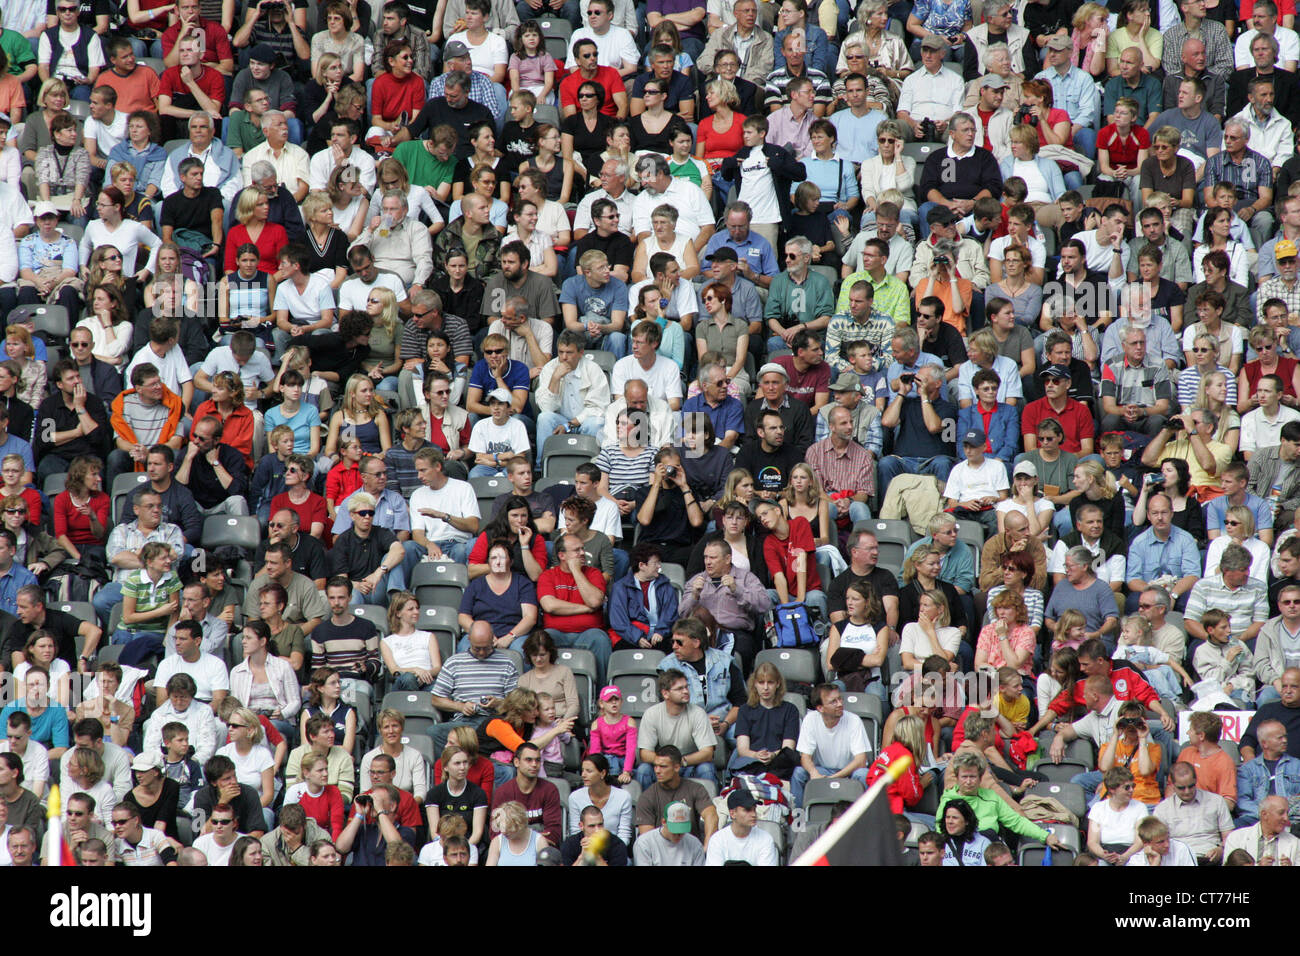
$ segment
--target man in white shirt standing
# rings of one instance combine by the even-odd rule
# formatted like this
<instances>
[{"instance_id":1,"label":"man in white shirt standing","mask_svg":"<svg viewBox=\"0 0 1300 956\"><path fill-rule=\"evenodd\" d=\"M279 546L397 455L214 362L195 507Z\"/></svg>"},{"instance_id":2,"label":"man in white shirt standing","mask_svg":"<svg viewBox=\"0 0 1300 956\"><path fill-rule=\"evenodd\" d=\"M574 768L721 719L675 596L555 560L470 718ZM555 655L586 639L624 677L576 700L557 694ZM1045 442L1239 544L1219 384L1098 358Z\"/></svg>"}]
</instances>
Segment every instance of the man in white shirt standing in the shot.
<instances>
[{"instance_id":1,"label":"man in white shirt standing","mask_svg":"<svg viewBox=\"0 0 1300 956\"><path fill-rule=\"evenodd\" d=\"M842 692L834 684L822 684L814 688L812 699L816 710L805 715L801 725L796 748L801 757L801 766L795 769L791 781L791 790L795 805L802 808L804 791L809 779L851 777L865 785L869 754L872 748L861 719L857 715L845 712Z\"/></svg>"},{"instance_id":2,"label":"man in white shirt standing","mask_svg":"<svg viewBox=\"0 0 1300 956\"><path fill-rule=\"evenodd\" d=\"M192 620L177 621L175 628L175 639L176 653L166 657L158 665L154 680L154 691L157 704L161 706L167 698L166 684L174 674L185 673L193 678L197 687L196 699L212 706L215 711L229 691L229 675L225 663L214 655L201 651L203 635L201 622Z\"/></svg>"},{"instance_id":3,"label":"man in white shirt standing","mask_svg":"<svg viewBox=\"0 0 1300 956\"><path fill-rule=\"evenodd\" d=\"M597 45L597 65L616 69L624 78L637 74L640 55L635 39L627 29L613 24L614 5L611 0L587 0L585 14L588 25L575 30L568 42L569 52L565 67L572 72L577 66L573 51L576 40L589 39Z\"/></svg>"},{"instance_id":4,"label":"man in white shirt standing","mask_svg":"<svg viewBox=\"0 0 1300 956\"><path fill-rule=\"evenodd\" d=\"M977 521L984 526L989 537L997 534L996 503L1009 495L1009 482L1005 464L996 458L986 457L987 437L983 430L971 429L962 436L962 445L967 459L953 466L945 487L947 507L950 511L962 510L958 518Z\"/></svg>"},{"instance_id":5,"label":"man in white shirt standing","mask_svg":"<svg viewBox=\"0 0 1300 956\"><path fill-rule=\"evenodd\" d=\"M414 491L410 499L410 515L413 540L434 559L447 559L464 565L467 560L473 537L479 531L480 513L475 493L468 482L449 478L445 472L445 461L441 450L431 446L421 449L415 456L416 471L423 486Z\"/></svg>"},{"instance_id":6,"label":"man in white shirt standing","mask_svg":"<svg viewBox=\"0 0 1300 956\"><path fill-rule=\"evenodd\" d=\"M731 818L731 825L715 833L706 852L706 866L723 866L730 862L741 862L754 866L779 866L778 851L774 840L767 832L756 827L757 819L756 800L747 788L739 787L729 795L727 805Z\"/></svg>"},{"instance_id":7,"label":"man in white shirt standing","mask_svg":"<svg viewBox=\"0 0 1300 956\"><path fill-rule=\"evenodd\" d=\"M655 321L643 320L632 329L632 354L617 361L611 373L611 393L621 394L628 380L639 379L646 382L651 397L666 401L674 412L680 410L683 398L679 367L670 359L657 353L663 335Z\"/></svg>"}]
</instances>

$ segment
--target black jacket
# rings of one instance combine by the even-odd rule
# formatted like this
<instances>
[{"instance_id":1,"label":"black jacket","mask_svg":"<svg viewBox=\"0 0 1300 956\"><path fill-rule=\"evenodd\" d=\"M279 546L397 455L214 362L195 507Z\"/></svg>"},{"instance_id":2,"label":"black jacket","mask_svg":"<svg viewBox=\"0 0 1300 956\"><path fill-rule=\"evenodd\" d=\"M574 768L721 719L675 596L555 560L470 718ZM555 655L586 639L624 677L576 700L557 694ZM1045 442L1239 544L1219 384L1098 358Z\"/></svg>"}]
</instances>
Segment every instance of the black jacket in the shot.
<instances>
[{"instance_id":1,"label":"black jacket","mask_svg":"<svg viewBox=\"0 0 1300 956\"><path fill-rule=\"evenodd\" d=\"M762 148L767 157L782 219L787 220L791 214L791 200L792 184L808 179L804 164L796 159L790 151L781 146L765 143ZM734 155L724 160L720 172L724 179L735 182L739 193L743 183L741 167L750 154L752 147L744 147Z\"/></svg>"},{"instance_id":2,"label":"black jacket","mask_svg":"<svg viewBox=\"0 0 1300 956\"><path fill-rule=\"evenodd\" d=\"M178 329L178 342L187 363L191 365L202 363L214 346L205 329L204 319L187 313L177 317ZM153 309L147 309L140 312L135 320L133 328L132 355L138 354L149 343L150 325L156 314ZM115 394L106 400L106 404L110 404Z\"/></svg>"},{"instance_id":3,"label":"black jacket","mask_svg":"<svg viewBox=\"0 0 1300 956\"><path fill-rule=\"evenodd\" d=\"M787 404L778 409L786 429L786 442L796 448L801 458L815 440L815 423L807 405L800 400L787 396ZM745 406L744 415L746 443L758 442L757 429L757 419L763 407L764 400L761 396L752 400Z\"/></svg>"},{"instance_id":4,"label":"black jacket","mask_svg":"<svg viewBox=\"0 0 1300 956\"><path fill-rule=\"evenodd\" d=\"M915 193L918 203L927 202L930 189L934 189L949 200L973 200L982 190L987 190L995 200L1001 197L1002 178L998 163L992 153L976 145L973 155L957 160L950 159L946 148L935 149L927 158Z\"/></svg>"},{"instance_id":5,"label":"black jacket","mask_svg":"<svg viewBox=\"0 0 1300 956\"><path fill-rule=\"evenodd\" d=\"M114 367L100 360L92 358L90 365L80 367L83 383L89 391L107 405L123 390L123 381L120 371Z\"/></svg>"}]
</instances>

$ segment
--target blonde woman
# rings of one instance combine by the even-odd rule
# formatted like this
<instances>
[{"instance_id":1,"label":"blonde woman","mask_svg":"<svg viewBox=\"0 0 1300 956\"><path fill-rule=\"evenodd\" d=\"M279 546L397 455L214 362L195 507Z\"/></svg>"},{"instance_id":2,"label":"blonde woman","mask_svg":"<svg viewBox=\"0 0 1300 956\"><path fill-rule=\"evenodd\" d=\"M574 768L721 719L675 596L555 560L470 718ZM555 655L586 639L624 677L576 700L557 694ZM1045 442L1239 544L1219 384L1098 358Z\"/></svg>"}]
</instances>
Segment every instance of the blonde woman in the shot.
<instances>
[{"instance_id":1,"label":"blonde woman","mask_svg":"<svg viewBox=\"0 0 1300 956\"><path fill-rule=\"evenodd\" d=\"M63 80L51 77L42 83L36 98L37 109L28 114L22 135L19 140L17 146L27 162L34 163L39 149L52 145L51 124L55 117L66 112L70 99L68 89Z\"/></svg>"},{"instance_id":2,"label":"blonde woman","mask_svg":"<svg viewBox=\"0 0 1300 956\"><path fill-rule=\"evenodd\" d=\"M46 387L46 372L45 363L35 359L35 350L31 334L22 325L10 325L6 331L5 351L9 359L19 366L20 374L16 395L21 400L33 408L37 408L45 397Z\"/></svg>"},{"instance_id":3,"label":"blonde woman","mask_svg":"<svg viewBox=\"0 0 1300 956\"><path fill-rule=\"evenodd\" d=\"M376 389L397 392L398 384L397 375L402 366L399 353L402 326L399 319L397 300L392 290L376 284L368 291L365 312L373 320L369 338L370 357L362 363L363 370L373 379L377 380Z\"/></svg>"},{"instance_id":4,"label":"blonde woman","mask_svg":"<svg viewBox=\"0 0 1300 956\"><path fill-rule=\"evenodd\" d=\"M1081 4L1072 18L1073 64L1092 77L1102 77L1106 72L1106 55L1109 33L1107 8L1094 2Z\"/></svg>"},{"instance_id":5,"label":"blonde woman","mask_svg":"<svg viewBox=\"0 0 1300 956\"><path fill-rule=\"evenodd\" d=\"M128 361L133 329L121 290L109 282L90 285L89 315L77 323L77 327L87 329L92 335L92 354L94 358L116 367L121 366Z\"/></svg>"},{"instance_id":6,"label":"blonde woman","mask_svg":"<svg viewBox=\"0 0 1300 956\"><path fill-rule=\"evenodd\" d=\"M746 468L734 468L728 473L721 496L713 510L711 517L718 527L722 526L723 513L729 504L736 502L749 510L755 498L755 488L753 475Z\"/></svg>"},{"instance_id":7,"label":"blonde woman","mask_svg":"<svg viewBox=\"0 0 1300 956\"><path fill-rule=\"evenodd\" d=\"M1235 455L1239 445L1240 437L1240 414L1228 404L1229 388L1229 376L1222 371L1217 370L1202 377L1197 389L1195 407L1213 412L1218 418L1218 424L1213 439L1227 445Z\"/></svg>"},{"instance_id":8,"label":"blonde woman","mask_svg":"<svg viewBox=\"0 0 1300 956\"><path fill-rule=\"evenodd\" d=\"M830 517L830 504L819 479L811 467L803 461L792 467L789 483L780 502L787 517L803 517L809 522L817 549L816 559L824 575L828 571L831 579L848 567L838 548L838 532Z\"/></svg>"},{"instance_id":9,"label":"blonde woman","mask_svg":"<svg viewBox=\"0 0 1300 956\"><path fill-rule=\"evenodd\" d=\"M340 457L340 433L343 428L349 428L349 435L355 435L366 454L381 455L391 446L391 438L385 404L375 396L374 384L368 376L354 373L346 382L341 408L331 417L325 452L336 464Z\"/></svg>"},{"instance_id":10,"label":"blonde woman","mask_svg":"<svg viewBox=\"0 0 1300 956\"><path fill-rule=\"evenodd\" d=\"M392 593L387 616L388 634L381 640L380 649L386 667L394 679L392 690L430 690L442 666L442 660L436 636L431 632L418 629L420 607L417 598L408 591L396 591Z\"/></svg>"},{"instance_id":11,"label":"blonde woman","mask_svg":"<svg viewBox=\"0 0 1300 956\"><path fill-rule=\"evenodd\" d=\"M1093 459L1076 463L1072 477L1073 489L1080 493L1070 501L1068 509L1062 509L1057 515L1053 523L1060 535L1064 535L1076 525L1078 509L1088 503L1096 504L1102 511L1104 528L1122 528L1125 523L1124 503L1113 476L1099 460Z\"/></svg>"},{"instance_id":12,"label":"blonde woman","mask_svg":"<svg viewBox=\"0 0 1300 956\"><path fill-rule=\"evenodd\" d=\"M1227 507L1223 520L1223 531L1211 540L1207 549L1204 569L1205 577L1218 574L1224 549L1231 544L1239 544L1250 552L1252 559L1249 576L1263 583L1268 581L1269 564L1271 553L1269 546L1256 535L1256 523L1252 509L1243 505Z\"/></svg>"},{"instance_id":13,"label":"blonde woman","mask_svg":"<svg viewBox=\"0 0 1300 956\"><path fill-rule=\"evenodd\" d=\"M881 75L887 81L895 101L902 82L916 68L902 38L887 31L889 18L888 5L884 0L867 0L858 9L858 24L847 36L842 46L836 74L844 76L846 72L863 71L863 66ZM851 47L859 43L865 62L849 64L847 57Z\"/></svg>"},{"instance_id":14,"label":"blonde woman","mask_svg":"<svg viewBox=\"0 0 1300 956\"><path fill-rule=\"evenodd\" d=\"M903 125L895 120L885 120L880 123L876 130L878 154L862 163L860 171L861 196L866 209L863 220L874 222L876 208L886 190L898 190L905 196L899 220L915 229L918 222L917 208L912 194L916 179L916 159L903 154L904 134Z\"/></svg>"},{"instance_id":15,"label":"blonde woman","mask_svg":"<svg viewBox=\"0 0 1300 956\"><path fill-rule=\"evenodd\" d=\"M336 292L348 275L347 251L350 239L335 225L333 204L328 193L322 190L313 190L302 200L301 209L310 256L304 271L322 276Z\"/></svg>"},{"instance_id":16,"label":"blonde woman","mask_svg":"<svg viewBox=\"0 0 1300 956\"><path fill-rule=\"evenodd\" d=\"M217 750L216 754L228 757L235 765L239 783L250 787L258 793L263 809L274 803L276 786L275 776L276 762L273 752L263 744L265 737L261 722L255 713L247 707L239 706L230 713L226 723L230 733L230 742Z\"/></svg>"},{"instance_id":17,"label":"blonde woman","mask_svg":"<svg viewBox=\"0 0 1300 956\"><path fill-rule=\"evenodd\" d=\"M342 61L336 53L326 52L317 57L312 57L312 77L304 87L302 98L299 104L299 117L305 113L310 115L310 125L318 124L333 108L337 116L335 98L342 86L344 71Z\"/></svg>"},{"instance_id":18,"label":"blonde woman","mask_svg":"<svg viewBox=\"0 0 1300 956\"><path fill-rule=\"evenodd\" d=\"M539 833L529 828L527 811L519 801L508 801L497 807L491 814L491 827L497 834L491 841L486 866L535 867L538 852L552 844Z\"/></svg>"},{"instance_id":19,"label":"blonde woman","mask_svg":"<svg viewBox=\"0 0 1300 956\"><path fill-rule=\"evenodd\" d=\"M168 284L180 283L183 290L183 299L187 308L194 314L198 313L200 288L193 279L185 277L182 271L182 260L180 248L175 242L160 242L156 251L156 276L144 286L143 293L144 304L148 308L152 308L163 285Z\"/></svg>"},{"instance_id":20,"label":"blonde woman","mask_svg":"<svg viewBox=\"0 0 1300 956\"><path fill-rule=\"evenodd\" d=\"M356 166L344 165L335 168L329 177L327 190L334 212L334 221L339 224L350 242L354 242L364 229L370 207L369 198L361 181L360 171ZM278 270L278 265L268 271L273 274Z\"/></svg>"},{"instance_id":21,"label":"blonde woman","mask_svg":"<svg viewBox=\"0 0 1300 956\"><path fill-rule=\"evenodd\" d=\"M106 767L102 755L96 750L89 747L76 746L68 759L65 780L62 788L65 811L67 797L78 793L87 795L95 801L95 816L106 826L110 825L112 811L119 802L110 780L106 780Z\"/></svg>"},{"instance_id":22,"label":"blonde woman","mask_svg":"<svg viewBox=\"0 0 1300 956\"><path fill-rule=\"evenodd\" d=\"M236 207L237 224L228 231L224 267L226 273L236 270L236 250L246 242L256 246L259 252L261 269L273 275L279 271L278 253L288 242L288 237L283 225L269 222L269 199L256 187L247 187L239 195Z\"/></svg>"},{"instance_id":23,"label":"blonde woman","mask_svg":"<svg viewBox=\"0 0 1300 956\"><path fill-rule=\"evenodd\" d=\"M961 641L961 632L950 624L950 611L947 600L942 591L933 590L921 593L918 602L917 619L904 625L901 632L900 654L904 670L911 671L920 667L926 658L936 655L943 657L954 667Z\"/></svg>"}]
</instances>

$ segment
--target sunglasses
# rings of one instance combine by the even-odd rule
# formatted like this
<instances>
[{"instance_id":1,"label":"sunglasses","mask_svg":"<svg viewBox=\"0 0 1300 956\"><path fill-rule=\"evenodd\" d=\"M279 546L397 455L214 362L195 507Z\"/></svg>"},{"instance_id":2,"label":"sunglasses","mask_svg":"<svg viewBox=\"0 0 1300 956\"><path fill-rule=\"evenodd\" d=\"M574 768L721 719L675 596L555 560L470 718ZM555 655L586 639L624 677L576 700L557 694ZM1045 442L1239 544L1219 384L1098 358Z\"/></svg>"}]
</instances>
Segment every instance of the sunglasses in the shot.
<instances>
[{"instance_id":1,"label":"sunglasses","mask_svg":"<svg viewBox=\"0 0 1300 956\"><path fill-rule=\"evenodd\" d=\"M497 355L505 353L505 349L498 348L494 349L484 349L484 355Z\"/></svg>"},{"instance_id":2,"label":"sunglasses","mask_svg":"<svg viewBox=\"0 0 1300 956\"><path fill-rule=\"evenodd\" d=\"M358 517L374 517L375 513L374 509L362 509L354 512L354 515Z\"/></svg>"},{"instance_id":3,"label":"sunglasses","mask_svg":"<svg viewBox=\"0 0 1300 956\"><path fill-rule=\"evenodd\" d=\"M581 92L577 94L577 99L597 98L597 95L593 92L587 91L589 92Z\"/></svg>"}]
</instances>

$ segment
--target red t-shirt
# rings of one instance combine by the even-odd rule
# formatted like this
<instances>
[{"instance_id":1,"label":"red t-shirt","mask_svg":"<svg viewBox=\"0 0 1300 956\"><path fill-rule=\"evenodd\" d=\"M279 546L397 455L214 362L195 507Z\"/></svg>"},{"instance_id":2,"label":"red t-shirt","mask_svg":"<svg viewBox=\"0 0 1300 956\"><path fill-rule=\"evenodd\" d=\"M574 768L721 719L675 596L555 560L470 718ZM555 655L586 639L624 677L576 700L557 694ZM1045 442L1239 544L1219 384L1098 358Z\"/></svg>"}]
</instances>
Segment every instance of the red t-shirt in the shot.
<instances>
[{"instance_id":1,"label":"red t-shirt","mask_svg":"<svg viewBox=\"0 0 1300 956\"><path fill-rule=\"evenodd\" d=\"M1155 691L1138 673L1127 667L1112 668L1110 676L1115 696L1120 701L1136 700L1150 707L1152 703L1159 702L1159 696ZM1084 699L1085 679L1079 679L1071 691L1062 691L1049 705L1049 709L1058 714L1064 714L1073 705L1086 706Z\"/></svg>"},{"instance_id":2,"label":"red t-shirt","mask_svg":"<svg viewBox=\"0 0 1300 956\"><path fill-rule=\"evenodd\" d=\"M976 109L981 121L981 125L984 131L984 139L981 145L992 153L994 149L989 136L989 123L994 114L994 111L985 111L981 109Z\"/></svg>"},{"instance_id":3,"label":"red t-shirt","mask_svg":"<svg viewBox=\"0 0 1300 956\"><path fill-rule=\"evenodd\" d=\"M205 68L196 81L197 86L219 107L224 103L226 94L224 76L214 68ZM159 80L158 94L171 97L174 102L178 96L193 99L190 89L181 79L179 66L166 69Z\"/></svg>"},{"instance_id":4,"label":"red t-shirt","mask_svg":"<svg viewBox=\"0 0 1300 956\"><path fill-rule=\"evenodd\" d=\"M1102 128L1097 137L1097 150L1109 149L1111 167L1124 166L1136 170L1139 150L1149 149L1151 144L1150 135L1146 129L1141 126L1134 126L1127 138L1121 139L1113 123Z\"/></svg>"},{"instance_id":5,"label":"red t-shirt","mask_svg":"<svg viewBox=\"0 0 1300 956\"><path fill-rule=\"evenodd\" d=\"M788 587L793 598L795 588L796 574L792 569L794 557L793 551L800 549L806 552L807 591L820 590L821 584L815 560L816 547L809 522L803 517L788 518L789 530L787 538L783 541L774 534L768 534L764 539L763 550L770 572L774 574L779 571L785 575Z\"/></svg>"},{"instance_id":6,"label":"red t-shirt","mask_svg":"<svg viewBox=\"0 0 1300 956\"><path fill-rule=\"evenodd\" d=\"M801 400L811 408L814 404L816 392L829 392L830 376L830 365L825 361L810 367L803 373L798 372L795 366L793 355L782 355L772 360L786 371L788 379L787 393L793 398Z\"/></svg>"},{"instance_id":7,"label":"red t-shirt","mask_svg":"<svg viewBox=\"0 0 1300 956\"><path fill-rule=\"evenodd\" d=\"M396 813L398 825L416 828L424 824L425 820L421 813L420 807L411 792L399 788L399 803ZM365 794L373 794L373 789L364 791Z\"/></svg>"},{"instance_id":8,"label":"red t-shirt","mask_svg":"<svg viewBox=\"0 0 1300 956\"><path fill-rule=\"evenodd\" d=\"M1094 417L1083 403L1067 398L1066 408L1059 414L1051 407L1047 398L1042 398L1029 403L1025 408L1022 418L1022 435L1036 435L1039 423L1046 418L1054 418L1060 423L1065 433L1061 449L1074 455L1081 452L1081 439L1095 437Z\"/></svg>"},{"instance_id":9,"label":"red t-shirt","mask_svg":"<svg viewBox=\"0 0 1300 956\"><path fill-rule=\"evenodd\" d=\"M238 246L247 243L253 243L257 248L260 256L259 269L273 275L279 270L278 259L279 252L288 242L287 231L278 223L266 222L255 243L251 238L245 225L241 223L234 226L228 233L225 261L226 272L233 272L237 267L235 259Z\"/></svg>"},{"instance_id":10,"label":"red t-shirt","mask_svg":"<svg viewBox=\"0 0 1300 956\"><path fill-rule=\"evenodd\" d=\"M618 71L610 67L598 66L595 80L605 91L605 100L599 112L611 117L617 117L617 109L614 99L615 93L626 93L626 87ZM577 105L577 92L582 83L588 82L576 71L567 76L560 84L560 94L561 108Z\"/></svg>"},{"instance_id":11,"label":"red t-shirt","mask_svg":"<svg viewBox=\"0 0 1300 956\"><path fill-rule=\"evenodd\" d=\"M486 564L489 546L487 533L485 532L478 536L469 554L467 564ZM541 567L545 568L548 564L545 538L539 534L534 534L531 539L530 550L534 558Z\"/></svg>"},{"instance_id":12,"label":"red t-shirt","mask_svg":"<svg viewBox=\"0 0 1300 956\"><path fill-rule=\"evenodd\" d=\"M565 568L553 567L543 572L537 582L538 601L547 596L577 604L584 603L572 573ZM605 623L603 607L584 614L572 615L554 615L543 611L543 627L575 635L589 629L605 629ZM596 568L588 566L583 569L588 581L603 593L606 589L603 574Z\"/></svg>"},{"instance_id":13,"label":"red t-shirt","mask_svg":"<svg viewBox=\"0 0 1300 956\"><path fill-rule=\"evenodd\" d=\"M720 159L734 156L743 146L743 123L746 117L738 113L734 113L731 127L724 133L716 133L713 128L714 116L707 117L699 125L699 141L705 145L705 159Z\"/></svg>"},{"instance_id":14,"label":"red t-shirt","mask_svg":"<svg viewBox=\"0 0 1300 956\"><path fill-rule=\"evenodd\" d=\"M371 115L378 115L387 122L395 121L401 113L406 112L410 119L414 118L424 104L426 97L426 85L424 79L415 73L411 73L401 80L397 80L390 71L381 74L375 80L372 88L371 105Z\"/></svg>"},{"instance_id":15,"label":"red t-shirt","mask_svg":"<svg viewBox=\"0 0 1300 956\"><path fill-rule=\"evenodd\" d=\"M1240 0L1240 12L1237 18L1238 23L1249 22L1253 15L1254 0ZM1284 16L1295 15L1297 11L1294 0L1277 0L1277 10L1279 19Z\"/></svg>"},{"instance_id":16,"label":"red t-shirt","mask_svg":"<svg viewBox=\"0 0 1300 956\"><path fill-rule=\"evenodd\" d=\"M252 411L241 403L229 416L224 419L221 442L235 448L243 454L245 461L251 472L254 467L252 452L252 446L255 423ZM196 422L209 415L221 418L214 401L208 399L199 406L194 415Z\"/></svg>"},{"instance_id":17,"label":"red t-shirt","mask_svg":"<svg viewBox=\"0 0 1300 956\"><path fill-rule=\"evenodd\" d=\"M219 22L210 21L200 17L199 24L203 32L202 57L201 62L215 64L225 59L234 60L233 49L227 34ZM169 55L177 41L182 24L178 21L162 33L160 41L164 58ZM179 66L171 68L178 70Z\"/></svg>"},{"instance_id":18,"label":"red t-shirt","mask_svg":"<svg viewBox=\"0 0 1300 956\"><path fill-rule=\"evenodd\" d=\"M290 502L287 490L273 497L271 504L271 514L283 509L295 512L299 517L301 533L310 533L311 526L318 521L325 527L327 536L332 523L329 519L325 499L318 494L310 493L307 501L300 505L296 505Z\"/></svg>"},{"instance_id":19,"label":"red t-shirt","mask_svg":"<svg viewBox=\"0 0 1300 956\"><path fill-rule=\"evenodd\" d=\"M70 493L66 490L55 497L53 504L53 522L56 536L66 535L74 545L91 544L105 545L110 524L109 520L110 502L109 496L100 491L92 494L89 504L99 523L105 530L105 537L98 538L91 534L89 518L81 514L73 507Z\"/></svg>"}]
</instances>

